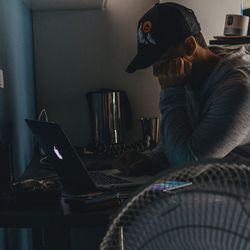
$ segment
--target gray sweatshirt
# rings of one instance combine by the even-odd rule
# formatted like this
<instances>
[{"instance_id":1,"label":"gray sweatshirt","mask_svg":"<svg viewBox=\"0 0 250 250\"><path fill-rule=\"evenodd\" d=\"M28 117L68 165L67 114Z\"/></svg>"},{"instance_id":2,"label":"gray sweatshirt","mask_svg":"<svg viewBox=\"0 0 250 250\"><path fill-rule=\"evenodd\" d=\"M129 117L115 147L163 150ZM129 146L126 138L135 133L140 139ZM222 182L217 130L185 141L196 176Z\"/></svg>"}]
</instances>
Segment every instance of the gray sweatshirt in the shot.
<instances>
[{"instance_id":1,"label":"gray sweatshirt","mask_svg":"<svg viewBox=\"0 0 250 250\"><path fill-rule=\"evenodd\" d=\"M161 124L161 143L153 150L144 153L151 161L153 166L160 169L188 162L209 159L221 159L221 158L250 160L250 46L242 46L239 48L210 48L215 52L223 56L199 90L191 91L184 87L171 87L161 91L160 98Z\"/></svg>"}]
</instances>

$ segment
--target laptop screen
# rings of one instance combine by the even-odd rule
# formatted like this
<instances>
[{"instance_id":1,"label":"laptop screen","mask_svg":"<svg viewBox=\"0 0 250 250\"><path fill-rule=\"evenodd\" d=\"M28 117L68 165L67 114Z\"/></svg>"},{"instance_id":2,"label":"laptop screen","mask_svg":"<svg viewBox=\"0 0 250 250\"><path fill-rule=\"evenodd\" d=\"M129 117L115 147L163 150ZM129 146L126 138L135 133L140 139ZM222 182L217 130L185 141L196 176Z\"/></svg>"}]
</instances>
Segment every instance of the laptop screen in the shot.
<instances>
[{"instance_id":1,"label":"laptop screen","mask_svg":"<svg viewBox=\"0 0 250 250\"><path fill-rule=\"evenodd\" d=\"M84 164L79 157L76 152L74 148L65 134L59 125L55 123L40 121L30 120L26 119L25 121L35 136L48 157L53 160L58 174L61 178L64 186L69 186L82 189L83 192L88 192L96 190L96 187L87 170Z\"/></svg>"}]
</instances>

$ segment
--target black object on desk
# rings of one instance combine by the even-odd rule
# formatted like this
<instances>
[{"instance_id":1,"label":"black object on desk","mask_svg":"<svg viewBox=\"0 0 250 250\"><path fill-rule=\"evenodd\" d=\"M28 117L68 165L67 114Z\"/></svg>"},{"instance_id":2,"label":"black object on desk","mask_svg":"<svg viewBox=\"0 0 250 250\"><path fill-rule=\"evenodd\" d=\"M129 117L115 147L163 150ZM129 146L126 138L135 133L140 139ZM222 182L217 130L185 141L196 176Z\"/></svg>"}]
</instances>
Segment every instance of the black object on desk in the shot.
<instances>
[{"instance_id":1,"label":"black object on desk","mask_svg":"<svg viewBox=\"0 0 250 250\"><path fill-rule=\"evenodd\" d=\"M53 168L53 165L49 164L44 164L40 163L40 158L34 158L27 167L23 174L17 179L12 183L12 194L15 198L17 203L28 206L32 204L41 204L45 205L52 204L56 204L60 202L62 189L62 184L59 177Z\"/></svg>"},{"instance_id":2,"label":"black object on desk","mask_svg":"<svg viewBox=\"0 0 250 250\"><path fill-rule=\"evenodd\" d=\"M232 45L245 44L250 43L250 36L214 36L215 39L209 41L210 45Z\"/></svg>"},{"instance_id":3,"label":"black object on desk","mask_svg":"<svg viewBox=\"0 0 250 250\"><path fill-rule=\"evenodd\" d=\"M89 211L111 208L117 208L132 195L133 191L131 190L124 190L122 191L98 192L86 194L78 195L69 195L71 196L65 195L64 198L65 202L69 205L70 209L79 211Z\"/></svg>"}]
</instances>

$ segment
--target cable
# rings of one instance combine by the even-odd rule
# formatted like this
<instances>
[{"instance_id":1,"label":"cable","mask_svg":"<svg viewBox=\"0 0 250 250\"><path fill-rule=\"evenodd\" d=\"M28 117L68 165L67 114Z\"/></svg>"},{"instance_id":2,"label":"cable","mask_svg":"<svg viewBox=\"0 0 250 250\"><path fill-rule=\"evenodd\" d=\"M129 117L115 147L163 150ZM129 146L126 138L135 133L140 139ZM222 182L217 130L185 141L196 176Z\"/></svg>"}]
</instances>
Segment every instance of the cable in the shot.
<instances>
[{"instance_id":1,"label":"cable","mask_svg":"<svg viewBox=\"0 0 250 250\"><path fill-rule=\"evenodd\" d=\"M48 123L48 116L46 111L47 110L43 108L40 113L38 117L39 122L40 121L42 117L42 115L44 115L46 123L47 121Z\"/></svg>"},{"instance_id":2,"label":"cable","mask_svg":"<svg viewBox=\"0 0 250 250\"><path fill-rule=\"evenodd\" d=\"M48 160L48 157L46 157L48 156L44 157L40 159L40 163L45 165L49 165L49 163L45 161Z\"/></svg>"}]
</instances>

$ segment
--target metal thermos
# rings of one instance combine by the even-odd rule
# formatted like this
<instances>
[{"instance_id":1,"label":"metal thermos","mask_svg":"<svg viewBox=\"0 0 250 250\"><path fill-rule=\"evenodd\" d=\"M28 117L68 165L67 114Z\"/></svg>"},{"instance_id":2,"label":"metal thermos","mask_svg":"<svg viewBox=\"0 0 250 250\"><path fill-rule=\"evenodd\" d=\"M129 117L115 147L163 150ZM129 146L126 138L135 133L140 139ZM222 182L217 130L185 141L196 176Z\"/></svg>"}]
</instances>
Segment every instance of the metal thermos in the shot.
<instances>
[{"instance_id":1,"label":"metal thermos","mask_svg":"<svg viewBox=\"0 0 250 250\"><path fill-rule=\"evenodd\" d=\"M102 90L88 93L87 97L89 108L91 125L92 137L92 141L95 145L102 144L111 144L122 143L124 138L124 134L126 130L130 128L131 124L131 109L129 103L128 98L124 91L118 90L114 90L104 89Z\"/></svg>"}]
</instances>

